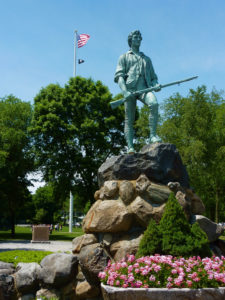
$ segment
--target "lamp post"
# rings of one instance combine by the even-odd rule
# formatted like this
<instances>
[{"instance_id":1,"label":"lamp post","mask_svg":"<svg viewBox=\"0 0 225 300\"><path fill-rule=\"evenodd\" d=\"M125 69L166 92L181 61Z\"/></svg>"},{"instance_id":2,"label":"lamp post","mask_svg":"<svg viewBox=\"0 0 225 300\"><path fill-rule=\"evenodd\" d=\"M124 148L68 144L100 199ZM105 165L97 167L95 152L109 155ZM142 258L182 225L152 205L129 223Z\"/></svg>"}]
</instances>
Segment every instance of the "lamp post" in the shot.
<instances>
[{"instance_id":1,"label":"lamp post","mask_svg":"<svg viewBox=\"0 0 225 300\"><path fill-rule=\"evenodd\" d=\"M73 195L71 191L70 192L70 200L69 215L69 232L72 233L73 225Z\"/></svg>"}]
</instances>

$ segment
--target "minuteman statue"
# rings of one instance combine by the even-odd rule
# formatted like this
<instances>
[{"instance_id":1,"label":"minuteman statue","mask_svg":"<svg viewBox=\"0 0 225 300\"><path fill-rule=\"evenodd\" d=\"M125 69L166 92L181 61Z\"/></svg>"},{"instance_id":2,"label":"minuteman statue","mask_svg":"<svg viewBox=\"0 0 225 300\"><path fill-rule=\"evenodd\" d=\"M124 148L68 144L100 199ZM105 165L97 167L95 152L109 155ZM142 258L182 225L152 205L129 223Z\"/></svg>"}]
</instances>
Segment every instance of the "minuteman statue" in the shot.
<instances>
[{"instance_id":1,"label":"minuteman statue","mask_svg":"<svg viewBox=\"0 0 225 300\"><path fill-rule=\"evenodd\" d=\"M137 99L141 101L150 108L149 122L150 132L149 143L160 142L161 140L156 134L156 130L158 118L158 102L153 92L149 92L136 96L132 95L132 92L145 89L153 86L155 91L160 91L160 87L157 76L154 71L154 69L150 58L146 56L141 52L139 50L142 38L140 31L137 30L130 33L128 37L128 44L131 50L120 56L116 70L115 76L115 80L119 85L126 100L125 103L125 123L124 132L128 148L128 153L134 153L133 138L134 132L133 128L135 117L136 103Z\"/></svg>"}]
</instances>

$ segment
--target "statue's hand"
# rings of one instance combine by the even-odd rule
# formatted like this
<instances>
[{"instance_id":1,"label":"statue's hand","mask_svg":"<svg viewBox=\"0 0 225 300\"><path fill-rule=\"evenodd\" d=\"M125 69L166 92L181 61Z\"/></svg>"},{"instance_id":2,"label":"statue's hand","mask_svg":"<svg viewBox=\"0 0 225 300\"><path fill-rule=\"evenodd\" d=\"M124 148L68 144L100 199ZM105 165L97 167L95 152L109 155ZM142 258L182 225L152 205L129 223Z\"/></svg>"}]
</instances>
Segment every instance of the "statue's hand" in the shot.
<instances>
[{"instance_id":1,"label":"statue's hand","mask_svg":"<svg viewBox=\"0 0 225 300\"><path fill-rule=\"evenodd\" d=\"M161 90L161 85L157 83L154 87L154 89L157 93L158 92Z\"/></svg>"},{"instance_id":2,"label":"statue's hand","mask_svg":"<svg viewBox=\"0 0 225 300\"><path fill-rule=\"evenodd\" d=\"M123 93L125 99L126 97L126 100L133 98L133 94L129 91L124 91Z\"/></svg>"}]
</instances>

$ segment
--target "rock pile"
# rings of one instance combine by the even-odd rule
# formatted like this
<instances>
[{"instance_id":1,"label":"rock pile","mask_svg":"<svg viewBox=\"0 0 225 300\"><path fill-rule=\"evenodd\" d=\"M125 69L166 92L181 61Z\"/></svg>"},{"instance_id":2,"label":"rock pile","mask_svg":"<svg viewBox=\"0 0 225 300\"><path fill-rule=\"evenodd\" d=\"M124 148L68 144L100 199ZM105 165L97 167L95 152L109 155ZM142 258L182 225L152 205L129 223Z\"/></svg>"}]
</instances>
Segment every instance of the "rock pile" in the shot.
<instances>
[{"instance_id":1,"label":"rock pile","mask_svg":"<svg viewBox=\"0 0 225 300\"><path fill-rule=\"evenodd\" d=\"M189 185L188 175L175 146L170 144L156 143L144 147L139 153L109 158L98 170L99 190L94 194L95 201L83 221L83 229L85 234L72 240L73 255L62 253L52 254L44 258L41 263L21 264L15 269L12 264L0 263L0 299L17 299L26 300L44 297L48 299L55 297L64 300L76 300L85 299L94 300L101 299L100 292L100 284L98 273L106 267L108 260L119 261L128 254L135 254L137 250L144 231L152 217L157 223L161 219L169 194L173 191L178 201L183 208L187 219L191 222L197 221L202 229L206 232L215 255L225 255L225 242L217 238L223 233L223 228L202 215L205 210L203 202L192 190Z\"/></svg>"},{"instance_id":2,"label":"rock pile","mask_svg":"<svg viewBox=\"0 0 225 300\"><path fill-rule=\"evenodd\" d=\"M104 268L108 259L118 261L128 254L135 254L137 250L144 231L152 217L158 223L161 218L170 193L173 191L178 201L183 208L187 219L191 222L197 221L202 229L207 233L210 242L215 242L224 230L219 226L202 215L205 210L203 202L193 191L189 185L188 175L175 146L170 144L157 143L145 146L140 152L132 155L123 155L116 157L109 158L98 170L98 180L100 189L94 194L95 202L87 214L83 222L84 235L73 240L73 252L80 260L81 269L87 280L92 286L98 283L97 272Z\"/></svg>"}]
</instances>

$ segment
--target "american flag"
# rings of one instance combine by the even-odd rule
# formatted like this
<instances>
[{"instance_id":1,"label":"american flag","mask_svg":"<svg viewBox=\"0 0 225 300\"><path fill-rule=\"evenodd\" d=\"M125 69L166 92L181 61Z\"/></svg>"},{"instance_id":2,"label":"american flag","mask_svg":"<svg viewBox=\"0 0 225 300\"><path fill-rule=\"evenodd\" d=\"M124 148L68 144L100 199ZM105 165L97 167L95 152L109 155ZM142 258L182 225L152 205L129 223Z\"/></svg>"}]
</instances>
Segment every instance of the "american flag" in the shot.
<instances>
[{"instance_id":1,"label":"american flag","mask_svg":"<svg viewBox=\"0 0 225 300\"><path fill-rule=\"evenodd\" d=\"M78 48L79 48L85 45L89 39L90 37L90 35L86 34L77 34Z\"/></svg>"}]
</instances>

